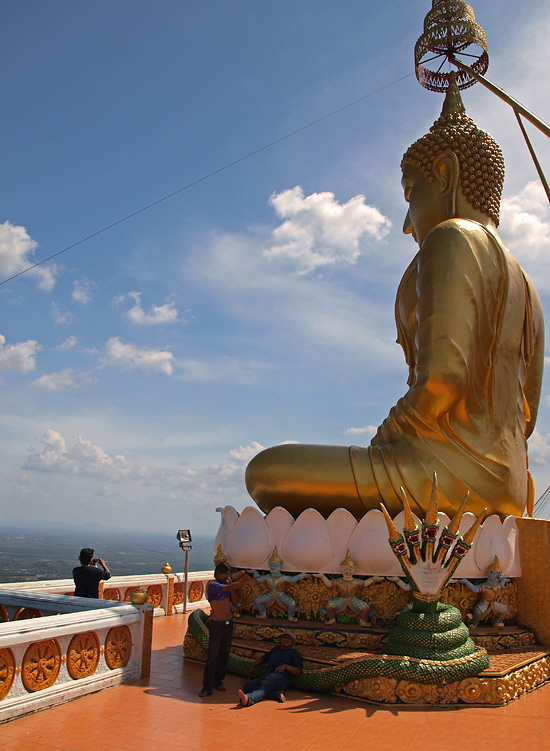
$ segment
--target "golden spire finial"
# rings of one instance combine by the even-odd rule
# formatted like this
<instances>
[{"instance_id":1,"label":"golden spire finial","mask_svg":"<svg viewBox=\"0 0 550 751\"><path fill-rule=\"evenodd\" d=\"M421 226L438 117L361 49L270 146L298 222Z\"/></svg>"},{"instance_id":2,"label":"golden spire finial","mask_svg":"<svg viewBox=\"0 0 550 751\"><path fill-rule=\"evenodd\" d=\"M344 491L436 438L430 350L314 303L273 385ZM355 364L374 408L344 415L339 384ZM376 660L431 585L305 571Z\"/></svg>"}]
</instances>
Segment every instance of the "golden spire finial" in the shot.
<instances>
[{"instance_id":1,"label":"golden spire finial","mask_svg":"<svg viewBox=\"0 0 550 751\"><path fill-rule=\"evenodd\" d=\"M351 557L349 547L347 550L345 559L340 563L341 567L355 567L355 563Z\"/></svg>"},{"instance_id":2,"label":"golden spire finial","mask_svg":"<svg viewBox=\"0 0 550 751\"><path fill-rule=\"evenodd\" d=\"M222 562L227 562L228 558L223 552L222 546L220 542L217 548L214 557L214 561L215 563Z\"/></svg>"},{"instance_id":3,"label":"golden spire finial","mask_svg":"<svg viewBox=\"0 0 550 751\"><path fill-rule=\"evenodd\" d=\"M486 569L486 573L492 572L501 573L502 569L499 562L498 556L495 555L494 560L494 562Z\"/></svg>"},{"instance_id":4,"label":"golden spire finial","mask_svg":"<svg viewBox=\"0 0 550 751\"><path fill-rule=\"evenodd\" d=\"M442 108L441 115L448 115L452 113L465 113L465 107L463 103L459 88L456 82L456 74L453 70L449 75L449 82L444 102Z\"/></svg>"},{"instance_id":5,"label":"golden spire finial","mask_svg":"<svg viewBox=\"0 0 550 751\"><path fill-rule=\"evenodd\" d=\"M277 548L275 545L272 555L269 560L269 564L282 563L282 559L278 556Z\"/></svg>"}]
</instances>

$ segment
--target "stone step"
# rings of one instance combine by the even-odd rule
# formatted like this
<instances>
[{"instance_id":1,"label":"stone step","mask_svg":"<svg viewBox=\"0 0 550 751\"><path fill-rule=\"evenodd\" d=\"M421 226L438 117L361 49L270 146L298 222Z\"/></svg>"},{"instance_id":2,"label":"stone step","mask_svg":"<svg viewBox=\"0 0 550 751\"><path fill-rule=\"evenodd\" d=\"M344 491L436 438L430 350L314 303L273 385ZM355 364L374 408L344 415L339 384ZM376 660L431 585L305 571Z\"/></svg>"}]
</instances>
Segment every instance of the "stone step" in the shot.
<instances>
[{"instance_id":1,"label":"stone step","mask_svg":"<svg viewBox=\"0 0 550 751\"><path fill-rule=\"evenodd\" d=\"M290 623L285 619L257 619L247 616L235 619L234 634L234 643L256 642L260 652L260 644L265 643L267 651L277 642L282 631L289 630L295 635L296 645L300 649L308 647L317 648L330 647L352 652L358 651L383 652L383 646L388 637L390 626L379 626L365 627L353 624L338 623L330 625L314 621L301 621L297 623ZM500 628L485 626L470 629L470 634L476 645L483 647L490 653L525 648L536 644L534 632L529 629L513 626Z\"/></svg>"}]
</instances>

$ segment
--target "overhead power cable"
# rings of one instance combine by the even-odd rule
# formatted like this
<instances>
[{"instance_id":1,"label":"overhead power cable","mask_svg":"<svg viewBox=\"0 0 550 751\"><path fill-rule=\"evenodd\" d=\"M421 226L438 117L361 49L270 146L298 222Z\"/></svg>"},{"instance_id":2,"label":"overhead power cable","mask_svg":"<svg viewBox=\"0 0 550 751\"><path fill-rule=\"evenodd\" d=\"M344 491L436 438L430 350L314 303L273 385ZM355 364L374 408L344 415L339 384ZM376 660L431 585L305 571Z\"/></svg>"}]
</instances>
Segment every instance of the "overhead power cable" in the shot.
<instances>
[{"instance_id":1,"label":"overhead power cable","mask_svg":"<svg viewBox=\"0 0 550 751\"><path fill-rule=\"evenodd\" d=\"M391 86L413 75L410 73L384 85L357 99L273 141L221 167L156 200L141 208L75 242L16 273L0 282L1 286L45 263L103 233L121 224L167 200L260 153L314 126L335 115L340 113Z\"/></svg>"}]
</instances>

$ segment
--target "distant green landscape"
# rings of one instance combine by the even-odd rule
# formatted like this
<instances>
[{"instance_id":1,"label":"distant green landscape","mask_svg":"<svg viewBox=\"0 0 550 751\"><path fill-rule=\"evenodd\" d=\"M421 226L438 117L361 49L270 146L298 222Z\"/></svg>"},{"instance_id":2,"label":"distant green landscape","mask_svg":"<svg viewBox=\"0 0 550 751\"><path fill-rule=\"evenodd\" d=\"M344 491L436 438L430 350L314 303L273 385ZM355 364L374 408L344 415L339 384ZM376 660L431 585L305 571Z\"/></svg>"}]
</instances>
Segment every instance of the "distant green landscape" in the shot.
<instances>
[{"instance_id":1,"label":"distant green landscape","mask_svg":"<svg viewBox=\"0 0 550 751\"><path fill-rule=\"evenodd\" d=\"M78 554L82 547L94 547L96 556L105 560L113 575L133 575L158 573L164 563L169 562L176 573L184 570L185 557L174 534L138 533L121 531L113 532L103 529L46 529L11 526L0 530L0 582L7 583L48 579L71 579L73 567L79 565ZM192 549L189 555L189 571L213 570L213 537L200 536L192 540Z\"/></svg>"}]
</instances>

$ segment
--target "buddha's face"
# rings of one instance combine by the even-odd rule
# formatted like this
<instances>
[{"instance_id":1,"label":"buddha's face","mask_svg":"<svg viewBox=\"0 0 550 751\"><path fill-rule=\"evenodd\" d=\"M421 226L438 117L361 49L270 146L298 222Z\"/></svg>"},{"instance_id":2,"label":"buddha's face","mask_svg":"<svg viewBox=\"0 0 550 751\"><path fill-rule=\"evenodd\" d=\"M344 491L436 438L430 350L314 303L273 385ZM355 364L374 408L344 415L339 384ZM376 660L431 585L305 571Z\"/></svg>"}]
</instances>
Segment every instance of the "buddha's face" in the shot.
<instances>
[{"instance_id":1,"label":"buddha's face","mask_svg":"<svg viewBox=\"0 0 550 751\"><path fill-rule=\"evenodd\" d=\"M401 183L404 191L404 197L409 206L403 226L403 233L412 235L414 240L421 246L429 232L440 223L448 218L445 213L445 202L442 198L440 183L436 180L430 183L419 169L408 164L404 164Z\"/></svg>"}]
</instances>

